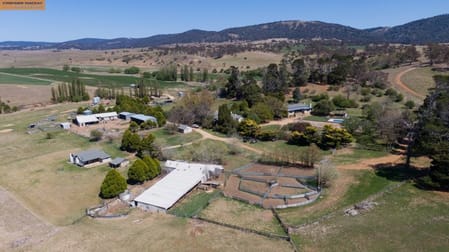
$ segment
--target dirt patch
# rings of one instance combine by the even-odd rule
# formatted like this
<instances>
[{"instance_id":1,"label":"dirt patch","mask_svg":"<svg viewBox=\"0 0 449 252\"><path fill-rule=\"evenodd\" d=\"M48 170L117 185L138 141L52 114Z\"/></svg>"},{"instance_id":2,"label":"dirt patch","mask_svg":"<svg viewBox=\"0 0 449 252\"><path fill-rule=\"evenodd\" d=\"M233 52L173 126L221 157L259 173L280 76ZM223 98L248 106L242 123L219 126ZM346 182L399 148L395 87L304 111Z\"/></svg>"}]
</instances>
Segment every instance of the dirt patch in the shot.
<instances>
[{"instance_id":1,"label":"dirt patch","mask_svg":"<svg viewBox=\"0 0 449 252\"><path fill-rule=\"evenodd\" d=\"M4 130L0 130L0 133L8 133L13 131L13 129L2 129Z\"/></svg>"},{"instance_id":2,"label":"dirt patch","mask_svg":"<svg viewBox=\"0 0 449 252\"><path fill-rule=\"evenodd\" d=\"M355 170L363 170L370 169L374 168L375 165L382 164L390 164L390 166L392 166L396 164L402 163L404 157L400 155L388 155L388 156L376 158L362 160L361 162L352 164L342 165L337 166L338 169Z\"/></svg>"}]
</instances>

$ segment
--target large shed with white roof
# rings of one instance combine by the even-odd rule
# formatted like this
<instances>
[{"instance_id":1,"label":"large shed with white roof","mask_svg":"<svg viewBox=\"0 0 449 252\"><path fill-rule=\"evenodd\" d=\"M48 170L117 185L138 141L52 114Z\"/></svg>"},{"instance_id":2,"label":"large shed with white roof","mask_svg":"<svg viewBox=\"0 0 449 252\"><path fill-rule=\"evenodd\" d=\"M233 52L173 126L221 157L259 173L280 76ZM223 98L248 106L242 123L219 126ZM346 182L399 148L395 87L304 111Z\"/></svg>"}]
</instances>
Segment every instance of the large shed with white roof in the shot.
<instances>
[{"instance_id":1,"label":"large shed with white roof","mask_svg":"<svg viewBox=\"0 0 449 252\"><path fill-rule=\"evenodd\" d=\"M199 184L206 181L213 176L217 176L223 172L224 168L220 165L193 163L189 163L181 161L172 161L168 160L165 164L165 169L170 171L167 175L151 187L145 191L136 198L134 200L136 206L148 211L157 212L165 212L169 209L179 200Z\"/></svg>"}]
</instances>

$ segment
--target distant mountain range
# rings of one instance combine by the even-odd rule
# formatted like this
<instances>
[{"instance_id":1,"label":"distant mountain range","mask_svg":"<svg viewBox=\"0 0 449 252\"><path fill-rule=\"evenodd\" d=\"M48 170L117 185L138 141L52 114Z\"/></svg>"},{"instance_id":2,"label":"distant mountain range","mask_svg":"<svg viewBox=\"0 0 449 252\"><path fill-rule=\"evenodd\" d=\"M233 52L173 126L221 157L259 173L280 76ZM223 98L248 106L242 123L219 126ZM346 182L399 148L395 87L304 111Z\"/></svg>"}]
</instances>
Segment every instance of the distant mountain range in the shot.
<instances>
[{"instance_id":1,"label":"distant mountain range","mask_svg":"<svg viewBox=\"0 0 449 252\"><path fill-rule=\"evenodd\" d=\"M437 43L449 43L449 14L445 14L411 22L403 25L391 27L381 27L366 29L358 29L347 26L316 21L305 22L303 21L282 21L256 25L225 29L221 31L190 30L182 33L175 34L157 35L144 38L123 38L107 39L87 38L57 43L43 42L10 41L0 42L0 49L80 49L84 50L91 49L107 49L153 47L170 44L209 42L246 41L252 41L281 38L294 39L334 39L354 44L377 43L387 42L392 43L417 44L424 44L432 42Z\"/></svg>"}]
</instances>

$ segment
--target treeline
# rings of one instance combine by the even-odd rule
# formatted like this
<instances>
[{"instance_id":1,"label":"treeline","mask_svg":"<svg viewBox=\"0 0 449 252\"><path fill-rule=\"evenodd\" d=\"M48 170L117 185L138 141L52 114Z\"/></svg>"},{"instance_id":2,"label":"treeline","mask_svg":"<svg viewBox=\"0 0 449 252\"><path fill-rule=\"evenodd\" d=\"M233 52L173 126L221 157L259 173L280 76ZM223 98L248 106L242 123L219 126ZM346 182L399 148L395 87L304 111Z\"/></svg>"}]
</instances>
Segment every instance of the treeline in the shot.
<instances>
[{"instance_id":1,"label":"treeline","mask_svg":"<svg viewBox=\"0 0 449 252\"><path fill-rule=\"evenodd\" d=\"M408 132L412 142L412 151L408 156L412 155L416 156L425 155L433 159L427 175L418 180L420 185L428 188L449 191L449 76L435 76L436 86L435 88L426 98L423 105L418 109L418 119L415 127L411 128Z\"/></svg>"},{"instance_id":2,"label":"treeline","mask_svg":"<svg viewBox=\"0 0 449 252\"><path fill-rule=\"evenodd\" d=\"M51 90L52 99L51 97L52 102L57 103L64 102L68 101L73 102L85 101L90 99L85 87L85 86L78 78L70 83L68 83L58 84L57 88L52 87Z\"/></svg>"},{"instance_id":3,"label":"treeline","mask_svg":"<svg viewBox=\"0 0 449 252\"><path fill-rule=\"evenodd\" d=\"M97 96L103 99L114 99L119 95L124 95L124 89L122 88L117 89L113 86L111 87L100 87L95 90L95 96Z\"/></svg>"}]
</instances>

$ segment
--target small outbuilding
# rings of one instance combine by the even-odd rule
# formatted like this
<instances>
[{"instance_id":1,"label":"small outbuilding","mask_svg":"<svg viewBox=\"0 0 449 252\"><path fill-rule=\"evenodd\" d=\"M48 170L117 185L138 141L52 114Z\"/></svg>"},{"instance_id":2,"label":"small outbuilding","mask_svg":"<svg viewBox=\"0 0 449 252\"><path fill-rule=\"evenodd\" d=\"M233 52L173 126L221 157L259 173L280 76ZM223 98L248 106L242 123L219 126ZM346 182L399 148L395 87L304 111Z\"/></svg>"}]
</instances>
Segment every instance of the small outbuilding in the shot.
<instances>
[{"instance_id":1,"label":"small outbuilding","mask_svg":"<svg viewBox=\"0 0 449 252\"><path fill-rule=\"evenodd\" d=\"M69 158L70 163L72 163L82 167L86 167L104 163L111 161L111 159L110 155L109 155L104 152L100 150L92 149L93 150L88 150L73 154L74 153L70 153Z\"/></svg>"},{"instance_id":2,"label":"small outbuilding","mask_svg":"<svg viewBox=\"0 0 449 252\"><path fill-rule=\"evenodd\" d=\"M109 163L110 167L113 168L118 168L125 167L129 165L129 160L128 160L124 158L117 157L117 158L112 159Z\"/></svg>"},{"instance_id":3,"label":"small outbuilding","mask_svg":"<svg viewBox=\"0 0 449 252\"><path fill-rule=\"evenodd\" d=\"M192 132L192 128L186 125L182 124L181 123L178 127L178 131L181 133L185 134L190 133Z\"/></svg>"},{"instance_id":4,"label":"small outbuilding","mask_svg":"<svg viewBox=\"0 0 449 252\"><path fill-rule=\"evenodd\" d=\"M62 122L61 124L60 122L60 127L63 129L70 129L71 125L69 122Z\"/></svg>"},{"instance_id":5,"label":"small outbuilding","mask_svg":"<svg viewBox=\"0 0 449 252\"><path fill-rule=\"evenodd\" d=\"M101 97L95 96L97 97L93 97L92 103L95 105L99 104L101 99L99 98Z\"/></svg>"}]
</instances>

